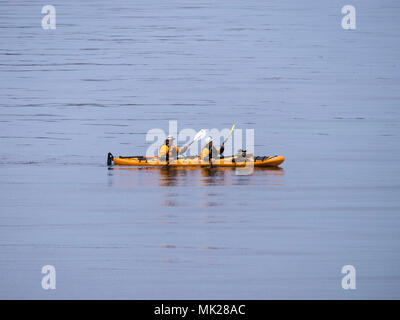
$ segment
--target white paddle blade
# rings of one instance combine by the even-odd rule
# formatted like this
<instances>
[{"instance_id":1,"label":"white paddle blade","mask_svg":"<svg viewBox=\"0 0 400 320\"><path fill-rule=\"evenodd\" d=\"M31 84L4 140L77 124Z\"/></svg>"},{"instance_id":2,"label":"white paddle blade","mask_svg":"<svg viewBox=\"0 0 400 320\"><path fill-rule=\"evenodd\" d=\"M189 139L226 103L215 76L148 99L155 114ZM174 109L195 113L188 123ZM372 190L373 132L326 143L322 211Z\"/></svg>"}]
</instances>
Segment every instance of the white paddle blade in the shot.
<instances>
[{"instance_id":1,"label":"white paddle blade","mask_svg":"<svg viewBox=\"0 0 400 320\"><path fill-rule=\"evenodd\" d=\"M193 140L188 143L182 148L181 153L185 153L187 150L193 143L202 139L206 136L207 132L204 128L197 133L193 139Z\"/></svg>"},{"instance_id":2,"label":"white paddle blade","mask_svg":"<svg viewBox=\"0 0 400 320\"><path fill-rule=\"evenodd\" d=\"M195 136L193 140L193 142L196 141L198 141L202 139L206 136L207 132L205 129L203 129L199 131Z\"/></svg>"}]
</instances>

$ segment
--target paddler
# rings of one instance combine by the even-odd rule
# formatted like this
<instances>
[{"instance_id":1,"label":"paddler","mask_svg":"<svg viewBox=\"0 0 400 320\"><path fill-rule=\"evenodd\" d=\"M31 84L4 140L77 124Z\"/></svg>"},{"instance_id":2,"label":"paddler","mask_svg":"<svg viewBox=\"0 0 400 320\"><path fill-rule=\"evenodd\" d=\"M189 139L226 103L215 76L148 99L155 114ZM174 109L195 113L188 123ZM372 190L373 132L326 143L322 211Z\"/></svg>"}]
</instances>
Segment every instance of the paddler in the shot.
<instances>
[{"instance_id":1,"label":"paddler","mask_svg":"<svg viewBox=\"0 0 400 320\"><path fill-rule=\"evenodd\" d=\"M205 141L206 145L202 150L201 153L201 159L204 161L211 162L212 159L220 158L220 159L224 158L223 156L224 148L224 144L221 145L219 150L213 145L213 141L214 139L210 136L208 136Z\"/></svg>"},{"instance_id":2,"label":"paddler","mask_svg":"<svg viewBox=\"0 0 400 320\"><path fill-rule=\"evenodd\" d=\"M171 135L169 135L166 139L164 144L160 147L159 152L159 157L163 160L168 162L168 161L173 159L177 159L178 155L181 151L179 147L173 144L173 141L176 139Z\"/></svg>"}]
</instances>

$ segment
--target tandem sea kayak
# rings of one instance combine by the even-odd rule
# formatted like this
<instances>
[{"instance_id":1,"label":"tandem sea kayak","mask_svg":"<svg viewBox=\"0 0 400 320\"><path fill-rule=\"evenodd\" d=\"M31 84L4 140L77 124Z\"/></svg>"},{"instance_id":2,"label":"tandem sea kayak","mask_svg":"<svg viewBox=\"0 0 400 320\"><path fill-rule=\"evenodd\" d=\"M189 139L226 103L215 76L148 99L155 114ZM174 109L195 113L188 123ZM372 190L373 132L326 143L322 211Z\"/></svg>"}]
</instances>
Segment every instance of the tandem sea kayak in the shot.
<instances>
[{"instance_id":1,"label":"tandem sea kayak","mask_svg":"<svg viewBox=\"0 0 400 320\"><path fill-rule=\"evenodd\" d=\"M211 163L201 160L201 158L197 156L180 158L168 161L163 160L156 156L152 157L141 156L115 157L110 153L108 153L107 161L107 165L111 166L113 164L115 165L145 167L149 166L156 167L162 167L166 166L175 167L210 167L208 166L217 167L242 167L254 165L254 167L276 167L283 163L285 159L283 156L258 156L254 157L252 156L248 157L232 156L226 157L222 159L214 159Z\"/></svg>"}]
</instances>

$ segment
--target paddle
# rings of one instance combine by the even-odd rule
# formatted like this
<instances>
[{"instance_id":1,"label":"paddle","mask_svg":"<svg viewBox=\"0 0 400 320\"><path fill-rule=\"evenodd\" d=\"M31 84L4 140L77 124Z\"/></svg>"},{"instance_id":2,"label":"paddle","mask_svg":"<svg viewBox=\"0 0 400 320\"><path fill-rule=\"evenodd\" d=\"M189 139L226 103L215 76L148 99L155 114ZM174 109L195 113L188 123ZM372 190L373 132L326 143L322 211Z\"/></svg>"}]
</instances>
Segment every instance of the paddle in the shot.
<instances>
[{"instance_id":1,"label":"paddle","mask_svg":"<svg viewBox=\"0 0 400 320\"><path fill-rule=\"evenodd\" d=\"M224 158L223 154L224 150L224 145L228 140L233 132L233 131L235 128L235 124L234 124L231 129L229 133L221 145L220 152L220 159L223 159ZM211 163L211 156L210 158L210 165Z\"/></svg>"},{"instance_id":2,"label":"paddle","mask_svg":"<svg viewBox=\"0 0 400 320\"><path fill-rule=\"evenodd\" d=\"M186 152L187 150L193 143L202 139L206 136L207 131L205 129L201 129L194 137L192 141L185 145L182 149L180 153L182 154Z\"/></svg>"},{"instance_id":3,"label":"paddle","mask_svg":"<svg viewBox=\"0 0 400 320\"><path fill-rule=\"evenodd\" d=\"M235 128L235 124L234 124L231 129L231 130L228 135L223 142L222 145L224 145L227 141L231 135L232 133Z\"/></svg>"}]
</instances>

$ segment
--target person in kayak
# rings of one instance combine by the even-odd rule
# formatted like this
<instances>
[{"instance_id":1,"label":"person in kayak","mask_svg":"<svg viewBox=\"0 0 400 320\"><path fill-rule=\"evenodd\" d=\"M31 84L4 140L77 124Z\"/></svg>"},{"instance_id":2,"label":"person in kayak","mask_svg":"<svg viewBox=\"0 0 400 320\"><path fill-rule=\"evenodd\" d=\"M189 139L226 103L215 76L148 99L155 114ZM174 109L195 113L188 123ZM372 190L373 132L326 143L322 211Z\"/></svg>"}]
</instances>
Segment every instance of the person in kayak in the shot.
<instances>
[{"instance_id":1,"label":"person in kayak","mask_svg":"<svg viewBox=\"0 0 400 320\"><path fill-rule=\"evenodd\" d=\"M223 154L224 150L224 144L221 145L219 151L213 144L213 140L211 136L210 136L206 138L205 143L206 141L206 146L202 149L201 154L201 159L210 163L212 159L214 159L218 158L223 159L224 158Z\"/></svg>"},{"instance_id":2,"label":"person in kayak","mask_svg":"<svg viewBox=\"0 0 400 320\"><path fill-rule=\"evenodd\" d=\"M168 161L171 159L177 159L178 155L181 151L179 147L173 144L174 137L170 135L166 138L166 139L164 144L160 147L159 152L159 157L164 161Z\"/></svg>"}]
</instances>

